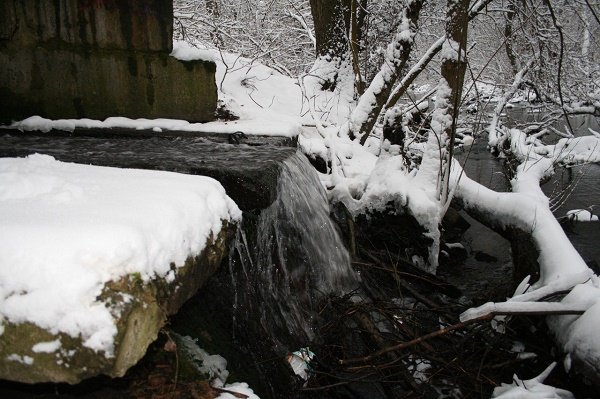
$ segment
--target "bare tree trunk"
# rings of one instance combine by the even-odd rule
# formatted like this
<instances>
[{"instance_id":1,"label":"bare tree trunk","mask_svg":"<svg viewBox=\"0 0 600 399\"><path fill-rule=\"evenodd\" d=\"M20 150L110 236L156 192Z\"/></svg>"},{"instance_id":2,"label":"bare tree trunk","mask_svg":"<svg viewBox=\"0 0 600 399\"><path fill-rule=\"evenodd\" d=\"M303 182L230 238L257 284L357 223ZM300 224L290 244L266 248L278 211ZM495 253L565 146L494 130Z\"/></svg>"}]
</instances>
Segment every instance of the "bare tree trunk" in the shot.
<instances>
[{"instance_id":1,"label":"bare tree trunk","mask_svg":"<svg viewBox=\"0 0 600 399\"><path fill-rule=\"evenodd\" d=\"M361 48L362 29L364 25L364 19L366 15L366 10L367 0L352 0L351 19L350 33L349 41L352 60L352 65L355 78L355 93L357 98L364 93L365 85L360 69L359 60L359 55Z\"/></svg>"},{"instance_id":2,"label":"bare tree trunk","mask_svg":"<svg viewBox=\"0 0 600 399\"><path fill-rule=\"evenodd\" d=\"M310 4L315 28L316 48L317 56L343 57L347 56L348 50L348 39L350 31L351 21L351 13L353 0L310 0Z\"/></svg>"},{"instance_id":3,"label":"bare tree trunk","mask_svg":"<svg viewBox=\"0 0 600 399\"><path fill-rule=\"evenodd\" d=\"M447 150L446 168L443 172L444 180L440 198L443 205L448 201L449 192L448 191L449 187L450 169L455 139L456 125L462 93L465 72L467 64L466 59L467 34L469 18L468 19L469 0L448 0L448 7L446 33L448 47L445 49L441 70L442 79L445 80L451 92L444 113L452 118L452 123L444 127L444 133L448 137Z\"/></svg>"},{"instance_id":4,"label":"bare tree trunk","mask_svg":"<svg viewBox=\"0 0 600 399\"><path fill-rule=\"evenodd\" d=\"M214 28L210 34L212 41L218 48L222 48L224 43L221 35L218 28L219 23L218 22L220 18L220 13L219 0L205 0L205 5L207 12L211 17L212 21L213 19Z\"/></svg>"},{"instance_id":5,"label":"bare tree trunk","mask_svg":"<svg viewBox=\"0 0 600 399\"><path fill-rule=\"evenodd\" d=\"M352 58L350 42L352 22L352 12L353 0L310 0L311 12L313 17L316 43L316 51L317 61L323 61L333 64L333 68L327 68L334 71L340 71L346 66L352 64ZM323 79L321 85L323 90L335 90L341 78L337 72L335 72L330 75L324 76L318 76Z\"/></svg>"},{"instance_id":6,"label":"bare tree trunk","mask_svg":"<svg viewBox=\"0 0 600 399\"><path fill-rule=\"evenodd\" d=\"M427 190L438 205L437 214L431 215L428 234L433 240L429 250L429 269L434 271L437 267L440 241L440 234L439 227L450 202L449 184L450 180L450 170L456 125L466 67L466 49L469 0L448 0L448 9L446 19L446 28L445 39L441 52L442 57L441 76L437 89L435 108L432 116L428 139L423 152L423 158L415 182Z\"/></svg>"},{"instance_id":7,"label":"bare tree trunk","mask_svg":"<svg viewBox=\"0 0 600 399\"><path fill-rule=\"evenodd\" d=\"M515 0L509 0L507 7L505 28L504 32L505 40L505 48L508 59L512 69L512 73L516 75L519 69L517 64L516 55L512 46L513 40L512 38L513 34L513 22L515 15L515 7L516 9Z\"/></svg>"},{"instance_id":8,"label":"bare tree trunk","mask_svg":"<svg viewBox=\"0 0 600 399\"><path fill-rule=\"evenodd\" d=\"M369 122L374 124L383 110L388 109L395 105L397 102L416 78L427 66L431 61L439 52L445 42L445 36L442 36L432 44L422 57L406 74L398 84L394 90L389 93L383 108L375 108L373 112L378 114L370 118ZM477 3L469 11L468 18L470 20L476 17L479 12L491 2L491 0L485 0ZM361 139L361 142L364 143L373 127L366 124L357 130L360 134L364 134Z\"/></svg>"}]
</instances>

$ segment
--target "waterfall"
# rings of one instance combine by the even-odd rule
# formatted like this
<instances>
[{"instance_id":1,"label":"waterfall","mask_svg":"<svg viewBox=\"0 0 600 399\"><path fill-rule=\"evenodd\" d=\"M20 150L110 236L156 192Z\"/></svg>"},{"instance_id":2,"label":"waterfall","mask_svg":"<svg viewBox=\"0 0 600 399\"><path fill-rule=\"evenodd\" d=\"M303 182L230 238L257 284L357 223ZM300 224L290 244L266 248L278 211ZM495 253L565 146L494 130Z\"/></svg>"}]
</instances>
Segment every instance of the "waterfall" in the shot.
<instances>
[{"instance_id":1,"label":"waterfall","mask_svg":"<svg viewBox=\"0 0 600 399\"><path fill-rule=\"evenodd\" d=\"M314 169L302 154L296 153L282 164L278 185L277 198L272 204L257 215L247 214L233 246L230 258L231 277L234 288L234 316L238 325L260 321L252 326L272 340L273 347L277 352L284 353L298 348L289 345L304 346L315 339L315 327L318 323L318 302L329 294L341 294L349 292L358 285L358 278L351 267L349 255L333 222L329 216L329 207L324 190Z\"/></svg>"}]
</instances>

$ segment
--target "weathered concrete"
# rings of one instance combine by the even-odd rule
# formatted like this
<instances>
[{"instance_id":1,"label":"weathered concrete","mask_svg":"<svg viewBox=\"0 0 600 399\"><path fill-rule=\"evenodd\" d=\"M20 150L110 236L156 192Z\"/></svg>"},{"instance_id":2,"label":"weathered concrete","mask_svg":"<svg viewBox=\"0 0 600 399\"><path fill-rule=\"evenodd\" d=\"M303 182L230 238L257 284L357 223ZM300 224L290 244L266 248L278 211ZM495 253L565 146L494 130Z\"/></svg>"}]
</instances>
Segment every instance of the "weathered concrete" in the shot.
<instances>
[{"instance_id":1,"label":"weathered concrete","mask_svg":"<svg viewBox=\"0 0 600 399\"><path fill-rule=\"evenodd\" d=\"M109 116L186 119L199 122L213 120L216 107L217 91L214 75L217 67L210 61L180 61L168 56L172 50L172 2L164 0L122 2L114 0L68 0L57 2L26 0L8 0L0 3L0 76L0 123L36 115L52 119L67 118L82 118L103 119Z\"/></svg>"},{"instance_id":2,"label":"weathered concrete","mask_svg":"<svg viewBox=\"0 0 600 399\"><path fill-rule=\"evenodd\" d=\"M131 1L109 0L72 0L50 1L26 0L6 0L0 3L0 13L3 23L0 27L0 40L7 41L10 46L17 47L63 45L79 46L89 50L93 48L168 52L172 51L173 15L172 0L135 0Z\"/></svg>"},{"instance_id":3,"label":"weathered concrete","mask_svg":"<svg viewBox=\"0 0 600 399\"><path fill-rule=\"evenodd\" d=\"M188 258L182 267L175 268L175 281L169 282L159 278L145 283L137 275L129 275L118 281L108 283L97 300L104 302L114 316L118 332L115 338L114 356L108 357L83 346L80 338L69 336L63 333L53 333L30 323L15 324L8 322L4 322L4 331L0 338L0 378L14 381L30 383L47 382L60 382L77 383L86 378L104 374L114 377L120 377L143 357L149 345L156 339L168 316L176 313L183 303L193 296L206 281L218 268L223 258L228 252L228 245L235 232L236 225L224 223L222 231L210 240L200 255ZM33 351L32 347L39 342L49 342L60 338L61 348L49 353ZM123 300L127 296L131 296L132 300Z\"/></svg>"}]
</instances>

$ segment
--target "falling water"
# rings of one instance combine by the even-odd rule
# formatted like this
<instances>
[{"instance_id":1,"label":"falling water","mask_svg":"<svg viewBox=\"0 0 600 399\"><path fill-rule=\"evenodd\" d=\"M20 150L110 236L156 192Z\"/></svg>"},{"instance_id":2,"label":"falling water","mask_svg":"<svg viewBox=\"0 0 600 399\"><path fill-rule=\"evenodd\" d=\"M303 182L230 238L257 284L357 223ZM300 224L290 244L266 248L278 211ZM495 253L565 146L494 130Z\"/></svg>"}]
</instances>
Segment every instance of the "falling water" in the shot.
<instances>
[{"instance_id":1,"label":"falling water","mask_svg":"<svg viewBox=\"0 0 600 399\"><path fill-rule=\"evenodd\" d=\"M235 316L238 323L251 323L254 318L259 320L259 331L271 339L275 350L281 352L298 349L289 345L306 345L315 339L315 327L317 323L319 301L329 294L344 294L356 287L358 279L350 264L350 257L329 215L329 209L325 193L314 170L303 155L295 154L283 163L278 185L278 194L276 200L253 219L249 214L245 216L244 227L239 234L233 247L230 262L232 281L235 288Z\"/></svg>"}]
</instances>

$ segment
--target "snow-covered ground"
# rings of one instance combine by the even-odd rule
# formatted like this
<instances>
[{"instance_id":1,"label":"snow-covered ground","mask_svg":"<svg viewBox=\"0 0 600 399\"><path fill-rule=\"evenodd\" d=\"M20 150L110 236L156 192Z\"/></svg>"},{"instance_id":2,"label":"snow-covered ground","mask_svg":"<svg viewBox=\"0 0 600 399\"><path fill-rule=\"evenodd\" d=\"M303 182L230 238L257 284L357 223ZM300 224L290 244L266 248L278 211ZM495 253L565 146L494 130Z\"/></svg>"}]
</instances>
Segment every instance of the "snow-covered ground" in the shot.
<instances>
[{"instance_id":1,"label":"snow-covered ground","mask_svg":"<svg viewBox=\"0 0 600 399\"><path fill-rule=\"evenodd\" d=\"M84 346L111 355L116 328L113 317L106 305L97 299L106 283L136 272L145 281L152 279L171 280L175 277L170 265L183 266L187 257L200 254L211 234L219 234L223 221L235 221L241 218L241 212L217 181L207 177L177 174L168 172L111 168L60 162L49 156L36 154L23 158L0 158L0 335L5 322L17 323L30 322L54 333L62 332L74 337L82 337ZM39 346L33 350L47 350L48 346Z\"/></svg>"}]
</instances>

